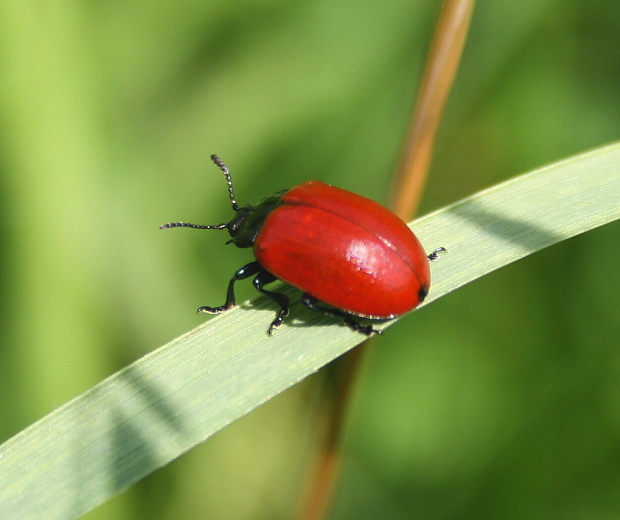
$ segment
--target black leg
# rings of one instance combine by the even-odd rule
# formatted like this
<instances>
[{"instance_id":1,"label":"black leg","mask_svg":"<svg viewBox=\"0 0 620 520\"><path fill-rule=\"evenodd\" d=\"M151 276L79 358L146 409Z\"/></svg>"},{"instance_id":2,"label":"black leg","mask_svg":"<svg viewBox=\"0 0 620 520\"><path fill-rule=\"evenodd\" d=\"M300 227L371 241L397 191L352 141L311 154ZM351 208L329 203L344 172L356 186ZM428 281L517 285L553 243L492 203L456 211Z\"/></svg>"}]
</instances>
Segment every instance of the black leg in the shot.
<instances>
[{"instance_id":1,"label":"black leg","mask_svg":"<svg viewBox=\"0 0 620 520\"><path fill-rule=\"evenodd\" d=\"M438 247L427 256L428 260L431 261L436 261L439 257L440 254L445 254L449 251L444 247Z\"/></svg>"},{"instance_id":2,"label":"black leg","mask_svg":"<svg viewBox=\"0 0 620 520\"><path fill-rule=\"evenodd\" d=\"M285 317L289 314L289 306L290 300L286 295L270 291L264 289L264 285L275 281L277 278L267 271L263 270L258 273L253 282L254 287L263 294L264 294L279 305L280 309L277 314L276 318L272 322L268 330L268 334L271 335L273 331L281 326Z\"/></svg>"},{"instance_id":3,"label":"black leg","mask_svg":"<svg viewBox=\"0 0 620 520\"><path fill-rule=\"evenodd\" d=\"M224 305L217 307L211 307L205 306L201 307L196 311L200 313L218 314L230 309L235 305L234 285L236 281L243 280L252 276L262 271L262 268L258 262L254 261L238 269L230 281L228 287L226 301Z\"/></svg>"},{"instance_id":4,"label":"black leg","mask_svg":"<svg viewBox=\"0 0 620 520\"><path fill-rule=\"evenodd\" d=\"M326 315L338 317L343 319L345 325L355 331L358 331L369 336L374 333L381 335L382 331L375 329L370 325L363 325L356 321L352 316L345 312L334 308L326 307L320 304L317 299L307 294L303 294L301 301L305 305L310 309L320 312Z\"/></svg>"}]
</instances>

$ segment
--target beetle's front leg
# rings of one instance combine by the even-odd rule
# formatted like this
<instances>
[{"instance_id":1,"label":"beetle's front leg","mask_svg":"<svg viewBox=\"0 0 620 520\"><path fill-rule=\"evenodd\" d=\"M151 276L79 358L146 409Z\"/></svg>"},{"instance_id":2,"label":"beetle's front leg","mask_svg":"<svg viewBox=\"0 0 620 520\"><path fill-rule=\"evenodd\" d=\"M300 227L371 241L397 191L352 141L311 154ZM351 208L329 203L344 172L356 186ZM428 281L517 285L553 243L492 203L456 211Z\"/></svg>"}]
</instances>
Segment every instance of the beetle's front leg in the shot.
<instances>
[{"instance_id":1,"label":"beetle's front leg","mask_svg":"<svg viewBox=\"0 0 620 520\"><path fill-rule=\"evenodd\" d=\"M226 301L224 305L217 307L212 307L204 306L197 309L197 313L218 314L230 309L236 305L234 290L234 286L235 282L248 278L260 272L262 268L258 262L254 261L242 267L235 272L228 285Z\"/></svg>"}]
</instances>

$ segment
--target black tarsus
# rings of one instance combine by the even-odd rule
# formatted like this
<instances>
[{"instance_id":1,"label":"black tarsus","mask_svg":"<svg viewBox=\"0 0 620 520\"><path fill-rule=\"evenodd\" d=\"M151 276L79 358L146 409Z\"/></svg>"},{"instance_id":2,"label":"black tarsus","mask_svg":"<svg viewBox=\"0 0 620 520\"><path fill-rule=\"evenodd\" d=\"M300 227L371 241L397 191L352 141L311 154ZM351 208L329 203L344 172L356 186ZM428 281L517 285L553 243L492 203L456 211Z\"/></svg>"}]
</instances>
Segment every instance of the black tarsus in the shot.
<instances>
[{"instance_id":1,"label":"black tarsus","mask_svg":"<svg viewBox=\"0 0 620 520\"><path fill-rule=\"evenodd\" d=\"M435 261L439 259L440 254L447 254L448 250L444 247L439 247L434 250L428 255L428 260L431 261Z\"/></svg>"},{"instance_id":2,"label":"black tarsus","mask_svg":"<svg viewBox=\"0 0 620 520\"><path fill-rule=\"evenodd\" d=\"M228 286L226 301L224 305L217 307L213 307L203 306L197 309L197 313L203 313L216 314L221 313L232 308L236 303L234 292L234 286L235 282L245 279L261 272L263 269L257 261L249 263L237 270L231 279Z\"/></svg>"},{"instance_id":3,"label":"black tarsus","mask_svg":"<svg viewBox=\"0 0 620 520\"><path fill-rule=\"evenodd\" d=\"M301 299L302 303L307 307L312 310L320 312L328 316L337 317L343 319L344 324L353 330L360 332L368 336L375 334L381 335L383 331L374 328L370 325L363 325L360 323L349 314L344 311L334 308L322 306L317 299L304 292Z\"/></svg>"},{"instance_id":4,"label":"black tarsus","mask_svg":"<svg viewBox=\"0 0 620 520\"><path fill-rule=\"evenodd\" d=\"M218 314L226 311L235 306L236 302L234 291L234 287L236 282L250 277L256 275L253 282L255 288L280 306L275 319L271 322L268 332L271 335L273 331L281 326L285 317L289 314L289 299L286 295L266 290L263 286L277 280L277 278L266 270L256 261L254 261L237 270L229 282L225 304L218 307L211 307L205 306L201 307L196 311L199 313Z\"/></svg>"},{"instance_id":5,"label":"black tarsus","mask_svg":"<svg viewBox=\"0 0 620 520\"><path fill-rule=\"evenodd\" d=\"M263 269L253 280L253 284L256 289L268 297L279 305L280 309L277 314L276 318L272 322L268 330L268 334L271 335L275 329L280 328L285 318L289 313L289 306L290 300L285 294L269 291L264 289L264 285L271 283L277 280L275 276L269 272Z\"/></svg>"}]
</instances>

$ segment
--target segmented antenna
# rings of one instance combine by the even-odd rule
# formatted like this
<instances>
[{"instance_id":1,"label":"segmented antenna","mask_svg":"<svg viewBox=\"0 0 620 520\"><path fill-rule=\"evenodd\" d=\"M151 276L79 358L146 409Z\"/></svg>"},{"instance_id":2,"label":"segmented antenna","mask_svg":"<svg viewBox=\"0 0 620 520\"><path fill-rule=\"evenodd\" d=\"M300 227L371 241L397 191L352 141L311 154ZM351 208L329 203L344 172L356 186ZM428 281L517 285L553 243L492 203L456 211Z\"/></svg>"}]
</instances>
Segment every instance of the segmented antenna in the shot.
<instances>
[{"instance_id":1,"label":"segmented antenna","mask_svg":"<svg viewBox=\"0 0 620 520\"><path fill-rule=\"evenodd\" d=\"M212 154L210 157L214 164L218 166L224 174L227 182L229 194L232 205L233 210L238 211L239 207L236 201L233 189L233 186L229 169L223 161L216 154Z\"/></svg>"},{"instance_id":2,"label":"segmented antenna","mask_svg":"<svg viewBox=\"0 0 620 520\"><path fill-rule=\"evenodd\" d=\"M229 224L223 223L216 225L198 225L190 223L178 222L174 223L168 223L163 225L158 228L161 229L167 229L171 228L184 227L196 229L217 229L215 230L227 229L228 225Z\"/></svg>"},{"instance_id":3,"label":"segmented antenna","mask_svg":"<svg viewBox=\"0 0 620 520\"><path fill-rule=\"evenodd\" d=\"M236 201L233 188L230 172L228 168L222 160L216 155L214 154L209 157L220 169L224 174L227 182L230 200L234 211L239 211L239 206ZM229 225L228 223L223 223L215 225L200 225L189 223L178 222L174 223L168 223L159 227L159 229L166 229L182 227L197 229L213 229L217 230L228 229Z\"/></svg>"}]
</instances>

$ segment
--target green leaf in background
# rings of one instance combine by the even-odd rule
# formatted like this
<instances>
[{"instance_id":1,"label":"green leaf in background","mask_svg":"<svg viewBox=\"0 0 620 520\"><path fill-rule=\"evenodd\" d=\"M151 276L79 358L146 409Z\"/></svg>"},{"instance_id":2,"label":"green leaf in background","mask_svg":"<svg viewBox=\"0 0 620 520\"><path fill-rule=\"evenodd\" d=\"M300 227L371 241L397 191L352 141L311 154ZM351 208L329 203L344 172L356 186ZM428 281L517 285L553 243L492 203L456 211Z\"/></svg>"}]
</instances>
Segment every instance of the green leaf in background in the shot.
<instances>
[{"instance_id":1,"label":"green leaf in background","mask_svg":"<svg viewBox=\"0 0 620 520\"><path fill-rule=\"evenodd\" d=\"M240 202L248 203L314 178L385 202L439 3L424 1L283 0L70 2L24 0L0 4L0 437L3 441L160 345L205 321L194 309L221 301L232 270L250 259L250 253L223 246L222 234L162 233L156 227L171 220L217 223L231 216L225 187L207 157L217 152L233 170ZM395 324L371 349L348 428L342 485L336 498L333 520L425 520L569 518L615 518L620 507L620 276L620 226L614 223L555 245L458 290ZM520 2L478 2L459 73L442 123L420 214L426 214L521 173L618 139L620 132L620 3L613 0L584 1L524 0ZM319 433L315 427L320 373L291 388L87 515L87 520L289 519ZM424 236L425 247L450 246L451 252L433 265L435 296L457 285L443 270L475 271L498 253L490 248L465 257L445 234ZM274 311L257 300L226 318L250 320L259 340ZM78 470L87 466L80 460L71 494L82 511L88 508ZM285 334L316 317L295 309ZM254 296L251 283L239 287L239 302ZM34 464L13 468L33 475L48 468ZM521 216L512 221L515 235L528 229ZM472 212L473 226L481 229L486 212ZM333 325L327 339L347 332ZM111 484L110 495L126 481Z\"/></svg>"},{"instance_id":2,"label":"green leaf in background","mask_svg":"<svg viewBox=\"0 0 620 520\"><path fill-rule=\"evenodd\" d=\"M259 298L212 320L146 356L77 397L0 446L0 518L23 519L45 518L49 520L76 518L213 435L217 431L315 371L366 338L320 315L307 312L296 304L285 326L271 338L264 333L273 313L272 306ZM536 251L620 218L620 145L616 144L580 155L503 183L416 221L412 227L429 250L444 245L450 252L433 265L433 285L428 303L469 282Z\"/></svg>"}]
</instances>

